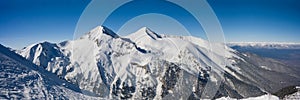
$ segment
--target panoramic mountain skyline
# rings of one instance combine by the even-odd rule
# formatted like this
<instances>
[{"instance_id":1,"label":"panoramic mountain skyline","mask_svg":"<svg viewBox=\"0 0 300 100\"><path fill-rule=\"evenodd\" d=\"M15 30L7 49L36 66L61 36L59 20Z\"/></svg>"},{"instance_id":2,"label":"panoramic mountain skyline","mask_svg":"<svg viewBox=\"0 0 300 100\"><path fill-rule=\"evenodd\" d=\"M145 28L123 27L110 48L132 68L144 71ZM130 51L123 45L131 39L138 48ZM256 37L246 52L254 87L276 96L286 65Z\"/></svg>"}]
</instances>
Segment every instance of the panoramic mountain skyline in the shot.
<instances>
[{"instance_id":1,"label":"panoramic mountain skyline","mask_svg":"<svg viewBox=\"0 0 300 100\"><path fill-rule=\"evenodd\" d=\"M79 99L97 100L101 99L108 100L112 99L116 100L127 99L158 100L166 99L171 100L181 99L196 100L200 99L227 100L235 99L248 100L279 100L300 99L300 33L300 0L190 0L186 1L180 0L71 0L1 0L0 8L0 99Z\"/></svg>"},{"instance_id":2,"label":"panoramic mountain skyline","mask_svg":"<svg viewBox=\"0 0 300 100\"><path fill-rule=\"evenodd\" d=\"M78 86L81 90L76 92L84 95L78 95L77 99L83 98L126 99L136 98L147 99L170 99L178 96L185 99L198 98L235 98L239 99L244 98L255 98L265 100L276 100L287 95L285 91L279 90L288 86L295 86L299 84L299 74L295 67L286 65L273 59L261 57L254 54L240 52L230 48L224 50L224 55L219 51L210 51L210 47L209 42L200 38L188 36L163 35L145 27L125 37L120 37L108 28L102 26L98 26L76 40L71 40L58 43L40 42L29 46L21 50L16 50L16 54L8 49L1 49L1 54L7 55L2 57L1 64L5 66L10 64L3 58L7 57L18 58L13 56L19 54L22 58L34 63L37 67L57 75L60 78ZM18 87L22 90L21 84L9 84L10 89L7 94L0 97L13 98L14 94L10 94L14 87ZM40 95L36 93L20 92L18 97L30 99L31 97L26 95ZM70 95L62 94L67 98L75 94L71 91ZM222 45L215 45L217 50L221 49ZM7 70L19 67L3 67ZM16 76L19 74L12 71L9 72ZM284 95L271 95L280 92ZM52 98L50 97L40 96L39 98ZM48 94L55 97L56 94ZM3 51L12 52L7 54ZM72 89L68 85L66 85L67 88ZM1 71L6 75L6 71ZM5 84L1 84L0 86L6 86ZM40 90L43 91L52 91L50 90ZM207 92L213 94L204 94Z\"/></svg>"},{"instance_id":3,"label":"panoramic mountain skyline","mask_svg":"<svg viewBox=\"0 0 300 100\"><path fill-rule=\"evenodd\" d=\"M239 0L207 0L217 16L223 29L226 42L300 42L298 38L300 36L299 32L300 20L299 7L300 1L296 0L287 0L283 1L279 0L245 0L241 1ZM0 1L2 17L0 15L0 36L1 44L14 48L18 48L19 49L30 44L45 40L55 42L60 42L60 41L73 39L73 36L77 21L87 5L89 4L90 0L70 1L66 0L62 0L40 1L36 0L28 1L17 0L13 1ZM171 20L158 21L161 19L167 19L166 17L158 16L153 15L153 16L143 17L138 20L133 20L133 24L144 20L144 22L136 25L136 26L128 27L124 33L117 33L121 35L128 34L144 26L148 27L160 33L181 34L186 34L184 30L180 30ZM195 26L190 28L196 32L201 33L193 36L198 36L205 39L205 35L201 29ZM178 18L189 19L189 16L183 16L184 12L176 12ZM124 9L125 14L130 15L131 13L130 9ZM110 26L108 25L113 23L106 23L108 27L116 32L119 30L114 30L114 26ZM153 1L154 3L161 1ZM98 12L102 12L100 8ZM152 20L148 20L154 16ZM142 1L140 5L143 5ZM147 6L148 8L153 6ZM175 8L174 11L178 11ZM90 27L91 29L95 27Z\"/></svg>"}]
</instances>

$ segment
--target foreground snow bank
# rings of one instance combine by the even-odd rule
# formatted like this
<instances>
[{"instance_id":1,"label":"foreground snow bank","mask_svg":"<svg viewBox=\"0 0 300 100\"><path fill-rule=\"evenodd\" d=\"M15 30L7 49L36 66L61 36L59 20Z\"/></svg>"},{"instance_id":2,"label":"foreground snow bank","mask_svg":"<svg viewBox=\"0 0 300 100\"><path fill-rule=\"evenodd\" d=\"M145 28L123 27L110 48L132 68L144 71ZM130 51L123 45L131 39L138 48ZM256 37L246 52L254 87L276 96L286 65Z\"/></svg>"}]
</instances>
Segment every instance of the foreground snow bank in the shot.
<instances>
[{"instance_id":1,"label":"foreground snow bank","mask_svg":"<svg viewBox=\"0 0 300 100\"><path fill-rule=\"evenodd\" d=\"M265 94L267 95L264 95L256 97L251 97L243 99L240 100L278 100L280 99L276 96L269 94ZM216 99L217 100L238 100L238 99L227 97L224 97Z\"/></svg>"}]
</instances>

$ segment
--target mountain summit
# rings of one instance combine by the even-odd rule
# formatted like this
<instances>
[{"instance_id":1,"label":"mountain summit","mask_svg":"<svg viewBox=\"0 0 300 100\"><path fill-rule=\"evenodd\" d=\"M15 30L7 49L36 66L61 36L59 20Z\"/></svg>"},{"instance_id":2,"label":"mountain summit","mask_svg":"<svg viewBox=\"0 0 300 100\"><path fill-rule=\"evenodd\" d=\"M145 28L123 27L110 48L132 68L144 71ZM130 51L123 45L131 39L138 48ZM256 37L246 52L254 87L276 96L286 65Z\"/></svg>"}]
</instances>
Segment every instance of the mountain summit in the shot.
<instances>
[{"instance_id":1,"label":"mountain summit","mask_svg":"<svg viewBox=\"0 0 300 100\"><path fill-rule=\"evenodd\" d=\"M137 31L129 35L128 37L134 41L138 39L142 39L140 38L146 39L143 37L149 38L150 40L150 38L154 40L156 40L160 38L162 38L162 36L156 33L147 27L143 27L141 28Z\"/></svg>"},{"instance_id":2,"label":"mountain summit","mask_svg":"<svg viewBox=\"0 0 300 100\"><path fill-rule=\"evenodd\" d=\"M118 38L119 36L111 30L108 28L104 26L98 26L96 27L89 32L84 35L84 36L80 38L82 38L86 37L92 40L98 39L99 38L103 35L107 35L114 38Z\"/></svg>"},{"instance_id":3,"label":"mountain summit","mask_svg":"<svg viewBox=\"0 0 300 100\"><path fill-rule=\"evenodd\" d=\"M148 27L145 27L141 28L141 29L137 31L137 33L144 32L152 38L154 39L161 38L163 38L161 36L153 31L149 28Z\"/></svg>"}]
</instances>

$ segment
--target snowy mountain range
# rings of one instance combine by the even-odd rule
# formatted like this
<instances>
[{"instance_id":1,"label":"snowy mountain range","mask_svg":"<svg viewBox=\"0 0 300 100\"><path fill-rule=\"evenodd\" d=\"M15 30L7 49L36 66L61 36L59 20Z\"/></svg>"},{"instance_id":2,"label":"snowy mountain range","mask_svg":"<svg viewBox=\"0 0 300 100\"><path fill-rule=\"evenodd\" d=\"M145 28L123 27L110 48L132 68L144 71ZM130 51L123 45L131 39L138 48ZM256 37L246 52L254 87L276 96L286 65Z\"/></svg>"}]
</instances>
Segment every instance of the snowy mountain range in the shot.
<instances>
[{"instance_id":1,"label":"snowy mountain range","mask_svg":"<svg viewBox=\"0 0 300 100\"><path fill-rule=\"evenodd\" d=\"M146 27L142 28L136 32L124 37L118 35L109 29L103 26L98 26L78 39L56 43L43 42L31 45L21 50L15 52L36 65L27 65L44 71L36 74L43 76L44 72L58 79L48 81L59 83L57 80L63 81L71 86L75 86L74 88L64 87L66 85L61 85L41 86L41 88L45 87L49 90L40 90L43 91L48 91L60 89L62 92L56 92L62 96L68 98L69 95L74 95L86 98L100 97L106 99L198 99L203 98L214 99L223 97L238 98L244 98L260 96L265 94L274 93L284 87L294 85L300 85L300 77L298 73L286 65L273 59L265 58L249 53L242 53L221 44L216 44L212 46L208 41L198 38L190 36L175 36L158 34ZM38 81L38 83L47 84L42 82L49 78L45 76L44 80L32 79ZM3 57L8 59L10 56L2 52ZM14 71L4 72L1 73L15 73ZM221 52L219 52L223 47L227 49ZM72 91L66 95L64 91ZM11 59L17 59L13 55ZM9 83L1 83L1 86ZM52 98L58 96L53 94ZM3 78L7 81L10 78ZM0 87L4 89L9 87ZM2 66L6 66L4 62ZM30 69L27 73L31 72ZM21 62L27 62L22 60Z\"/></svg>"}]
</instances>

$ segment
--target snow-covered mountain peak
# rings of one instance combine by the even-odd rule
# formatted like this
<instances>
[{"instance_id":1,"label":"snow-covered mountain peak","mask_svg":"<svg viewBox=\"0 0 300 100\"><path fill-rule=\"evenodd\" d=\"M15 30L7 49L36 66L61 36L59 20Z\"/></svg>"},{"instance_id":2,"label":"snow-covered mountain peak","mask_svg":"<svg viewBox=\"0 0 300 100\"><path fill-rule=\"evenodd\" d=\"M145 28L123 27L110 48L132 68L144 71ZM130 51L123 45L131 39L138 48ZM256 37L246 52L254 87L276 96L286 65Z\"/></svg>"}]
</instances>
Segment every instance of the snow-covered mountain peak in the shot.
<instances>
[{"instance_id":1,"label":"snow-covered mountain peak","mask_svg":"<svg viewBox=\"0 0 300 100\"><path fill-rule=\"evenodd\" d=\"M146 37L150 38L148 39L156 40L160 38L162 38L162 36L153 31L147 27L143 27L141 28L137 31L129 35L128 37L134 41L134 40L139 39Z\"/></svg>"},{"instance_id":2,"label":"snow-covered mountain peak","mask_svg":"<svg viewBox=\"0 0 300 100\"><path fill-rule=\"evenodd\" d=\"M43 42L31 45L28 47L27 47L20 51L20 55L21 55L27 59L31 60L32 61L36 64L40 66L45 67L47 66L47 62L50 61L53 56L58 56L62 55L57 44L55 44L48 42L44 41L46 42ZM41 59L43 60L38 60Z\"/></svg>"},{"instance_id":3,"label":"snow-covered mountain peak","mask_svg":"<svg viewBox=\"0 0 300 100\"><path fill-rule=\"evenodd\" d=\"M85 35L81 37L81 39L83 38L87 38L91 40L95 40L101 38L101 36L105 35L113 38L118 38L119 36L111 30L108 28L104 26L98 26L96 27L86 34Z\"/></svg>"},{"instance_id":4,"label":"snow-covered mountain peak","mask_svg":"<svg viewBox=\"0 0 300 100\"><path fill-rule=\"evenodd\" d=\"M142 31L147 32L147 31L154 32L149 28L147 27L143 27L138 30L138 31Z\"/></svg>"}]
</instances>

